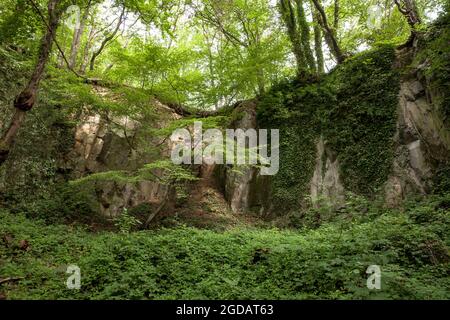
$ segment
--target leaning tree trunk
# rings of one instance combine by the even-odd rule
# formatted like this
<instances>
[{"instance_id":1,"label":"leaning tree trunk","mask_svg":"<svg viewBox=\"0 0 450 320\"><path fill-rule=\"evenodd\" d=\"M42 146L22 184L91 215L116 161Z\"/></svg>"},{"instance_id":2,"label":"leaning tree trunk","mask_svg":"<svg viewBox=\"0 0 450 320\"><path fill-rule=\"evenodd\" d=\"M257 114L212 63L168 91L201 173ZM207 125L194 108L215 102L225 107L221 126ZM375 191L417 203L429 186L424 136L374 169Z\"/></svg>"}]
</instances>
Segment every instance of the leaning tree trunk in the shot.
<instances>
[{"instance_id":1,"label":"leaning tree trunk","mask_svg":"<svg viewBox=\"0 0 450 320\"><path fill-rule=\"evenodd\" d=\"M329 46L331 51L337 60L338 64L344 62L345 56L342 51L337 41L335 33L330 26L324 9L318 0L312 0L315 7L318 12L320 17L319 21L323 28L324 29L325 37Z\"/></svg>"},{"instance_id":2,"label":"leaning tree trunk","mask_svg":"<svg viewBox=\"0 0 450 320\"><path fill-rule=\"evenodd\" d=\"M115 37L118 32L121 25L124 20L125 10L125 6L124 6L121 13L117 24L113 32L103 40L101 44L99 49L95 52L94 52L90 61L90 71L93 71L95 66L95 62L96 58L100 55L107 44L110 41Z\"/></svg>"},{"instance_id":3,"label":"leaning tree trunk","mask_svg":"<svg viewBox=\"0 0 450 320\"><path fill-rule=\"evenodd\" d=\"M408 23L411 28L411 33L409 38L403 46L407 47L412 46L417 36L417 32L416 27L421 23L421 19L418 12L415 0L393 0L397 6L399 10L406 18Z\"/></svg>"},{"instance_id":4,"label":"leaning tree trunk","mask_svg":"<svg viewBox=\"0 0 450 320\"><path fill-rule=\"evenodd\" d=\"M61 13L56 7L61 0L50 0L48 4L48 22L46 22L47 29L41 43L38 59L29 82L23 91L15 98L14 102L15 112L10 123L8 128L4 133L0 140L0 165L4 163L7 159L17 134L25 119L27 111L32 109L36 101L37 95L37 91L50 55L52 45L58 26Z\"/></svg>"},{"instance_id":5,"label":"leaning tree trunk","mask_svg":"<svg viewBox=\"0 0 450 320\"><path fill-rule=\"evenodd\" d=\"M322 34L321 27L318 21L318 18L317 13L313 13L314 34L315 52L317 63L317 70L319 75L325 73L324 62L324 56L322 46Z\"/></svg>"},{"instance_id":6,"label":"leaning tree trunk","mask_svg":"<svg viewBox=\"0 0 450 320\"><path fill-rule=\"evenodd\" d=\"M89 15L89 12L91 4L91 0L88 1L87 7L84 12L79 25L75 29L71 47L69 62L69 68L74 69L74 68L76 64L78 53L80 46L81 42L81 38L84 32L85 24L86 26L86 21Z\"/></svg>"},{"instance_id":7,"label":"leaning tree trunk","mask_svg":"<svg viewBox=\"0 0 450 320\"><path fill-rule=\"evenodd\" d=\"M300 77L306 76L307 72L307 65L306 61L305 54L302 47L301 38L297 28L294 9L290 0L280 0L280 9L282 18L286 26L288 33L288 35L292 45L292 49L297 63L297 72Z\"/></svg>"}]
</instances>

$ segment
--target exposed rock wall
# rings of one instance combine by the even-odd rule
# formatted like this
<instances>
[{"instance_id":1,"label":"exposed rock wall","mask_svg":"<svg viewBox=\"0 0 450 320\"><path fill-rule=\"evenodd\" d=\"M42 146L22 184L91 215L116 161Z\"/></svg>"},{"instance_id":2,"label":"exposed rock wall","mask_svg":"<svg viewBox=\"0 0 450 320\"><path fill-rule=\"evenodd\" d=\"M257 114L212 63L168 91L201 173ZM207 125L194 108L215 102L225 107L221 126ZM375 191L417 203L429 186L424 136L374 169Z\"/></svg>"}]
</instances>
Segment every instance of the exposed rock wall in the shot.
<instances>
[{"instance_id":1,"label":"exposed rock wall","mask_svg":"<svg viewBox=\"0 0 450 320\"><path fill-rule=\"evenodd\" d=\"M399 206L408 195L415 194L426 194L432 191L432 181L439 163L447 163L450 159L450 131L443 121L435 102L439 100L440 93L432 90L428 87L429 80L425 75L426 62L415 68L410 67L417 51L413 48L406 48L397 52L397 59L395 67L410 71L401 78L400 89L398 96L397 125L397 131L393 138L394 144L394 155L391 172L385 184L384 195L386 204L391 207ZM240 175L229 168L224 168L219 178L222 182L226 198L234 212L251 211L266 214L272 213L270 181L270 177L261 177L256 169L244 169ZM333 207L337 207L344 203L346 191L342 182L342 172L339 161L339 155L330 148L321 136L317 141L316 148L316 161L310 183L310 191L309 195L298 194L299 199L306 196L311 197L315 206L320 206L321 201L325 201ZM254 104L247 104L236 110L244 113L242 119L236 122L233 126L245 129L258 127Z\"/></svg>"},{"instance_id":2,"label":"exposed rock wall","mask_svg":"<svg viewBox=\"0 0 450 320\"><path fill-rule=\"evenodd\" d=\"M395 156L392 168L392 173L386 184L386 202L389 207L398 206L408 194L414 193L425 194L430 192L432 188L432 179L438 164L450 160L450 132L443 122L435 102L439 93L433 92L427 86L428 80L423 74L423 70L426 66L426 62L411 70L403 77L399 94L397 132L394 138L395 142ZM408 48L398 52L399 64L410 63L415 49Z\"/></svg>"},{"instance_id":3,"label":"exposed rock wall","mask_svg":"<svg viewBox=\"0 0 450 320\"><path fill-rule=\"evenodd\" d=\"M74 138L75 142L69 153L65 155L61 165L65 171L70 173L72 179L80 178L91 174L113 170L131 170L136 169L146 163L152 162L155 156L150 149L162 144L160 155L168 155L170 148L170 140L164 143L160 139L141 132L142 124L147 120L138 121L125 116L113 117L97 114L87 113L78 118L78 124L75 129ZM144 181L137 183L128 183L113 181L97 182L96 190L101 214L107 217L114 217L122 213L123 209L137 206L144 203L158 205L166 195L168 187L155 181ZM151 123L151 127L161 127L170 121L180 117L156 100L151 103L156 107L160 116L157 122Z\"/></svg>"},{"instance_id":4,"label":"exposed rock wall","mask_svg":"<svg viewBox=\"0 0 450 320\"><path fill-rule=\"evenodd\" d=\"M425 194L431 191L433 178L437 166L441 163L448 162L450 158L450 132L443 122L434 102L438 100L440 93L430 89L424 71L428 65L426 61L421 65L412 69L402 78L398 100L397 132L393 138L395 151L391 174L386 182L384 191L386 202L389 206L399 206L407 195L414 193ZM161 144L167 147L162 149L160 154L169 155L171 141L164 142L142 130L142 124L146 121L152 121L150 127L163 127L170 121L180 117L169 108L155 100L150 102L158 109L159 120L135 119L124 116L112 116L87 111L75 118L77 124L73 131L73 146L58 159L58 168L72 179L84 177L91 174L113 170L132 170L153 161L156 156L147 150ZM214 170L216 179L230 207L233 212L254 212L265 215L275 212L272 199L273 190L270 176L261 176L256 168L247 167L238 168L226 165L207 166L199 172L211 178L210 172ZM299 199L310 196L317 207L321 200L331 202L336 207L345 201L345 192L339 154L332 150L322 137L318 137L316 144L316 160L310 178L307 179L309 194L295 194ZM153 181L144 181L136 184L105 181L98 186L96 195L100 206L100 212L106 217L115 217L125 209L145 203L157 206L167 194L166 186ZM234 109L233 114L242 115L233 122L233 127L244 129L258 128L256 107L257 100L243 101ZM410 66L415 53L413 49L404 49L398 52L397 67Z\"/></svg>"},{"instance_id":5,"label":"exposed rock wall","mask_svg":"<svg viewBox=\"0 0 450 320\"><path fill-rule=\"evenodd\" d=\"M251 187L250 183L256 173L256 169L252 168L234 168L224 165L217 168L220 172L219 177L219 183L222 187L225 197L229 204L233 212L247 211L249 208L249 195ZM238 128L246 130L249 129L253 129L257 127L256 120L256 105L254 101L247 101L242 103L239 107L234 110L235 113L242 115L242 118L238 119L232 124L235 129Z\"/></svg>"},{"instance_id":6,"label":"exposed rock wall","mask_svg":"<svg viewBox=\"0 0 450 320\"><path fill-rule=\"evenodd\" d=\"M337 206L345 200L344 188L340 178L340 167L338 158L336 153L330 150L323 138L324 137L320 137L316 146L317 150L316 163L313 176L310 185L310 196L315 206L318 207L321 201L327 201Z\"/></svg>"},{"instance_id":7,"label":"exposed rock wall","mask_svg":"<svg viewBox=\"0 0 450 320\"><path fill-rule=\"evenodd\" d=\"M112 181L107 181L102 183L102 184L97 195L100 206L100 212L104 217L114 218L121 214L125 208L132 208L142 204L157 205L163 200L167 190L167 186L161 184L153 181L143 181L136 184L126 183L120 183Z\"/></svg>"}]
</instances>

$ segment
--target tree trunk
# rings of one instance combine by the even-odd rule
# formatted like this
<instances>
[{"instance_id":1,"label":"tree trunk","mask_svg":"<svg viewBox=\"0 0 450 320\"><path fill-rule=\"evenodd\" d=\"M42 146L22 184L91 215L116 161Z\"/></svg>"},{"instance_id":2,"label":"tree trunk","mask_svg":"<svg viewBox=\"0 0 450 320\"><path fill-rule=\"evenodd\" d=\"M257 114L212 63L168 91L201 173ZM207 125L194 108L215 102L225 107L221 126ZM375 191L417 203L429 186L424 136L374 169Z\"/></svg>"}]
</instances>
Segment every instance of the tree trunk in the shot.
<instances>
[{"instance_id":1,"label":"tree trunk","mask_svg":"<svg viewBox=\"0 0 450 320\"><path fill-rule=\"evenodd\" d=\"M88 19L91 4L91 0L89 0L89 1L81 19L80 22L79 26L77 26L74 32L73 41L72 41L70 54L69 61L69 68L74 69L74 68L76 64L78 53L81 42L81 38L84 32L84 30L86 23L87 17Z\"/></svg>"},{"instance_id":2,"label":"tree trunk","mask_svg":"<svg viewBox=\"0 0 450 320\"><path fill-rule=\"evenodd\" d=\"M322 40L323 38L322 34L321 27L318 21L317 13L313 12L314 34L315 48L315 52L317 64L317 70L319 75L324 73L325 72L324 63L324 57L322 45Z\"/></svg>"},{"instance_id":3,"label":"tree trunk","mask_svg":"<svg viewBox=\"0 0 450 320\"><path fill-rule=\"evenodd\" d=\"M324 9L318 0L312 0L320 16L320 22L324 30L326 39L331 51L337 60L338 64L344 62L345 56L342 51L340 47L336 38L335 32L331 29Z\"/></svg>"},{"instance_id":4,"label":"tree trunk","mask_svg":"<svg viewBox=\"0 0 450 320\"><path fill-rule=\"evenodd\" d=\"M316 74L317 71L316 62L314 58L313 52L311 48L311 43L310 30L309 25L306 19L305 11L303 5L303 0L295 0L297 5L298 23L300 31L301 39L302 44L305 57L309 70Z\"/></svg>"},{"instance_id":5,"label":"tree trunk","mask_svg":"<svg viewBox=\"0 0 450 320\"><path fill-rule=\"evenodd\" d=\"M87 39L84 47L83 54L81 59L81 63L80 68L79 70L81 74L85 74L88 63L89 57L89 53L92 41L94 40L95 31L95 27L96 26L92 25Z\"/></svg>"},{"instance_id":6,"label":"tree trunk","mask_svg":"<svg viewBox=\"0 0 450 320\"><path fill-rule=\"evenodd\" d=\"M413 30L415 30L416 26L421 23L421 19L418 13L417 8L415 1L416 0L394 0L400 12L404 15L408 22L408 23Z\"/></svg>"},{"instance_id":7,"label":"tree trunk","mask_svg":"<svg viewBox=\"0 0 450 320\"><path fill-rule=\"evenodd\" d=\"M336 33L339 27L340 15L340 4L339 0L335 0L334 3L334 18L333 27Z\"/></svg>"},{"instance_id":8,"label":"tree trunk","mask_svg":"<svg viewBox=\"0 0 450 320\"><path fill-rule=\"evenodd\" d=\"M36 101L39 84L42 78L45 67L48 61L52 45L58 26L61 12L56 8L60 1L61 0L50 0L48 4L48 15L47 30L42 40L37 63L28 84L22 92L15 98L14 102L15 112L8 128L4 133L0 141L0 165L4 163L7 159L12 146L19 130L25 120L26 112L32 109Z\"/></svg>"},{"instance_id":9,"label":"tree trunk","mask_svg":"<svg viewBox=\"0 0 450 320\"><path fill-rule=\"evenodd\" d=\"M294 9L290 0L280 0L280 8L281 14L287 28L288 34L292 44L293 52L297 62L298 75L302 77L306 75L307 71L306 72L307 66L306 61L305 54L303 50L300 36L297 29Z\"/></svg>"},{"instance_id":10,"label":"tree trunk","mask_svg":"<svg viewBox=\"0 0 450 320\"><path fill-rule=\"evenodd\" d=\"M413 46L415 40L417 35L416 27L421 23L421 19L417 10L417 6L416 5L415 0L394 0L399 10L405 17L411 29L411 33L407 42L400 47L409 47Z\"/></svg>"},{"instance_id":11,"label":"tree trunk","mask_svg":"<svg viewBox=\"0 0 450 320\"><path fill-rule=\"evenodd\" d=\"M113 32L103 40L100 47L97 51L93 53L90 63L90 70L93 71L95 66L95 62L96 58L100 55L107 44L110 41L115 37L118 32L121 25L124 19L125 11L125 6L124 6L121 13L117 24Z\"/></svg>"}]
</instances>

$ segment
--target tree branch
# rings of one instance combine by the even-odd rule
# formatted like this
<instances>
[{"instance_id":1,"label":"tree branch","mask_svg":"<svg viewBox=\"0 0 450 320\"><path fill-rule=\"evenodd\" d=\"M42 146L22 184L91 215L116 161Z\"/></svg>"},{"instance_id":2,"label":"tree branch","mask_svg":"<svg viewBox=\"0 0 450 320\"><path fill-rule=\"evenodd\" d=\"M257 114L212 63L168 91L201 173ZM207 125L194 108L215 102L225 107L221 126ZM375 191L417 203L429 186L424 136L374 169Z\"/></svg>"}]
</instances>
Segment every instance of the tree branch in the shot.
<instances>
[{"instance_id":1,"label":"tree branch","mask_svg":"<svg viewBox=\"0 0 450 320\"><path fill-rule=\"evenodd\" d=\"M316 9L319 13L321 19L320 20L322 27L323 27L326 34L329 38L331 47L330 49L334 52L337 60L339 64L345 61L345 57L340 48L333 30L330 28L326 14L323 7L322 6L319 2L318 0L312 0Z\"/></svg>"},{"instance_id":2,"label":"tree branch","mask_svg":"<svg viewBox=\"0 0 450 320\"><path fill-rule=\"evenodd\" d=\"M47 30L56 46L64 61L68 69L78 77L85 79L87 79L85 77L81 75L72 68L64 53L57 40L53 30L52 29L52 28L47 21L39 8L36 3L32 0L28 0L38 14L45 25L47 29Z\"/></svg>"},{"instance_id":3,"label":"tree branch","mask_svg":"<svg viewBox=\"0 0 450 320\"><path fill-rule=\"evenodd\" d=\"M122 23L123 23L125 14L125 6L123 6L118 22L113 32L103 40L100 47L97 51L93 53L90 63L90 70L92 71L94 70L95 62L96 59L101 53L109 41L110 41L115 37L119 30Z\"/></svg>"},{"instance_id":4,"label":"tree branch","mask_svg":"<svg viewBox=\"0 0 450 320\"><path fill-rule=\"evenodd\" d=\"M18 281L24 279L24 277L7 277L9 278L0 279L0 285L8 282L13 282Z\"/></svg>"}]
</instances>

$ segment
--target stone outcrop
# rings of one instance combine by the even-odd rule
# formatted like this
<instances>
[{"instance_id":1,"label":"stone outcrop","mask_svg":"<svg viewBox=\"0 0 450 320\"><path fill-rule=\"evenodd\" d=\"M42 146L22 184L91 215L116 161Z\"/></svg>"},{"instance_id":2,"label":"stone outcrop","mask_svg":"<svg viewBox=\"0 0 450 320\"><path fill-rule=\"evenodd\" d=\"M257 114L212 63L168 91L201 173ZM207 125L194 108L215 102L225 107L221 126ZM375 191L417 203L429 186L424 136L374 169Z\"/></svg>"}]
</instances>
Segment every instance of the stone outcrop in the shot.
<instances>
[{"instance_id":1,"label":"stone outcrop","mask_svg":"<svg viewBox=\"0 0 450 320\"><path fill-rule=\"evenodd\" d=\"M449 160L450 154L450 132L443 122L435 101L437 101L439 93L431 91L427 86L428 80L424 75L423 69L427 66L426 61L403 77L399 94L397 132L394 138L395 144L395 156L392 168L392 173L386 184L386 202L389 207L399 206L407 195L413 193L425 194L431 191L434 172L438 164ZM400 59L406 59L407 63L411 61L413 49L406 49L398 53Z\"/></svg>"},{"instance_id":2,"label":"stone outcrop","mask_svg":"<svg viewBox=\"0 0 450 320\"><path fill-rule=\"evenodd\" d=\"M316 157L316 163L313 176L310 185L310 194L312 201L317 208L323 200L335 206L341 204L345 199L344 188L341 182L340 175L340 167L336 152L331 151L322 137L320 137L316 145L317 150Z\"/></svg>"},{"instance_id":3,"label":"stone outcrop","mask_svg":"<svg viewBox=\"0 0 450 320\"><path fill-rule=\"evenodd\" d=\"M219 183L222 187L225 197L229 204L233 212L247 211L249 208L249 194L251 186L250 183L256 173L256 169L251 167L233 168L230 166L223 165L218 168L219 172ZM256 105L254 101L246 101L234 110L235 113L243 115L242 117L233 123L233 128L250 129L257 127L256 120Z\"/></svg>"},{"instance_id":4,"label":"stone outcrop","mask_svg":"<svg viewBox=\"0 0 450 320\"><path fill-rule=\"evenodd\" d=\"M132 208L143 204L158 205L163 199L167 191L167 186L161 184L153 181L143 181L135 184L129 183L121 183L113 181L106 181L101 184L100 190L97 195L100 206L100 212L104 217L114 218L121 214L125 208Z\"/></svg>"},{"instance_id":5,"label":"stone outcrop","mask_svg":"<svg viewBox=\"0 0 450 320\"><path fill-rule=\"evenodd\" d=\"M139 121L126 116L110 116L87 112L79 117L74 134L74 144L69 153L65 155L60 165L65 172L69 172L72 180L96 173L114 170L133 170L153 161L155 156L149 149L162 145L162 149L158 152L163 155L168 155L170 148L170 138L163 142L161 138L153 137L141 130L144 121L152 121L143 119ZM167 192L167 186L161 184L156 181L144 181L137 183L128 183L113 181L98 181L96 185L97 196L100 207L100 212L107 217L114 217L120 214L124 208L130 208L145 203L156 205L162 201ZM160 117L157 122L151 123L151 127L160 128L169 123L167 122L180 118L172 110L155 100L150 102L157 108Z\"/></svg>"},{"instance_id":6,"label":"stone outcrop","mask_svg":"<svg viewBox=\"0 0 450 320\"><path fill-rule=\"evenodd\" d=\"M432 91L428 85L429 81L424 74L424 70L427 66L426 62L411 71L401 79L398 107L397 131L394 137L394 157L390 176L385 184L384 196L386 204L391 207L398 207L409 194L426 194L432 191L432 182L437 166L442 163L447 163L450 158L450 131L444 123L435 102L439 100L439 92ZM220 169L219 179L223 187L226 199L234 212L250 211L267 214L272 212L270 182L270 177L261 177L257 169L253 168L245 168L239 173L228 166ZM310 195L298 195L298 197L310 196L316 208L324 201L336 209L345 202L345 189L342 182L341 171L339 161L339 155L332 151L321 136L316 143L316 161L313 174L310 183ZM235 111L244 113L242 118L234 123L234 127L243 129L257 128L255 105L247 102ZM398 52L396 67L410 66L415 54L414 49L405 48Z\"/></svg>"},{"instance_id":7,"label":"stone outcrop","mask_svg":"<svg viewBox=\"0 0 450 320\"><path fill-rule=\"evenodd\" d=\"M432 190L432 181L436 168L439 164L448 162L450 157L450 132L444 123L435 102L439 100L439 93L430 89L424 71L428 65L426 61L402 77L399 95L397 127L397 131L394 137L395 152L390 176L386 182L384 191L386 204L392 207L399 206L408 194L426 194ZM162 141L161 137L154 137L143 129L144 127L161 128L173 120L181 117L177 112L155 100L149 101L157 110L158 120L98 113L85 109L81 115L73 116L77 123L72 132L74 138L72 148L58 159L58 170L71 179L78 179L92 174L114 170L134 170L155 160L155 153L148 150L159 146L163 146L158 155L168 155L174 142L169 139ZM235 167L228 165L213 165L200 168L200 177L214 179L230 208L234 213L251 211L264 216L281 209L273 207L271 176L262 176L256 167ZM113 181L102 181L97 184L96 189L100 212L107 217L114 217L120 214L124 209L146 204L157 207L168 194L167 187L155 181L144 181L137 183L129 183ZM309 196L316 207L320 206L322 200L335 209L345 202L345 192L338 154L332 150L323 138L319 137L316 142L316 158L308 186L309 194L297 194L299 199ZM239 102L233 110L234 122L231 128L258 129L256 113L257 100ZM409 66L415 53L407 48L398 53L397 67ZM108 95L106 91L102 89L97 94Z\"/></svg>"},{"instance_id":8,"label":"stone outcrop","mask_svg":"<svg viewBox=\"0 0 450 320\"><path fill-rule=\"evenodd\" d=\"M235 167L227 165L221 165L216 167L216 178L229 205L231 209L234 213L251 211L265 216L273 210L271 199L271 189L270 176L263 176L257 168L250 166ZM254 100L240 102L233 112L236 115L241 115L232 124L232 129L258 129L256 115L256 101Z\"/></svg>"}]
</instances>

